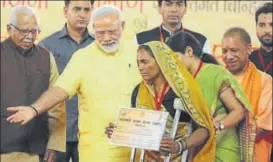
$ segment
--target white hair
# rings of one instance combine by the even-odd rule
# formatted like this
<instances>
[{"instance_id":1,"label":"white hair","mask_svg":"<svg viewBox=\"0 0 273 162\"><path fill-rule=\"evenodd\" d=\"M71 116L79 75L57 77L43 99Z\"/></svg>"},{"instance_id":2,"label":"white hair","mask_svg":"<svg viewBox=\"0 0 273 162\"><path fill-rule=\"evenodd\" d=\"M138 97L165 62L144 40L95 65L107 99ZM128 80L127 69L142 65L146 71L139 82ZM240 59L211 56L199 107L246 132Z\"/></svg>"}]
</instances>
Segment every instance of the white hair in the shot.
<instances>
[{"instance_id":1,"label":"white hair","mask_svg":"<svg viewBox=\"0 0 273 162\"><path fill-rule=\"evenodd\" d=\"M14 25L17 25L18 19L17 21L18 17L18 13L21 13L27 15L34 15L36 18L38 24L39 24L39 20L36 12L33 8L28 6L19 5L13 8L12 9L10 19L10 23Z\"/></svg>"},{"instance_id":2,"label":"white hair","mask_svg":"<svg viewBox=\"0 0 273 162\"><path fill-rule=\"evenodd\" d=\"M119 18L120 23L121 22L125 20L124 19L122 11L120 9L113 5L103 5L95 9L92 13L91 20L93 25L94 23L94 22L98 17L102 17L108 14L118 14Z\"/></svg>"}]
</instances>

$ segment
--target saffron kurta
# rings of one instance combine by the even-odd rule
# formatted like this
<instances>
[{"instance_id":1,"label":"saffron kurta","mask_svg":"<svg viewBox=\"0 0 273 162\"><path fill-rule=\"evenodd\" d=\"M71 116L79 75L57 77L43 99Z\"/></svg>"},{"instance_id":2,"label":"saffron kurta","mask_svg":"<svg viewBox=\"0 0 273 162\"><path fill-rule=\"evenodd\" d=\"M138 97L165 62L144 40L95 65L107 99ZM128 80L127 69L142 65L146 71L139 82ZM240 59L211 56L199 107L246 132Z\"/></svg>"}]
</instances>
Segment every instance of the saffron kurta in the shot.
<instances>
[{"instance_id":1,"label":"saffron kurta","mask_svg":"<svg viewBox=\"0 0 273 162\"><path fill-rule=\"evenodd\" d=\"M235 76L236 78L241 84L246 93L247 96L250 102L255 116L257 120L257 127L264 129L271 133L268 133L263 136L259 138L255 141L255 160L258 162L270 162L270 155L272 147L272 78L267 74L257 69L253 63L249 62L248 68L242 74Z\"/></svg>"}]
</instances>

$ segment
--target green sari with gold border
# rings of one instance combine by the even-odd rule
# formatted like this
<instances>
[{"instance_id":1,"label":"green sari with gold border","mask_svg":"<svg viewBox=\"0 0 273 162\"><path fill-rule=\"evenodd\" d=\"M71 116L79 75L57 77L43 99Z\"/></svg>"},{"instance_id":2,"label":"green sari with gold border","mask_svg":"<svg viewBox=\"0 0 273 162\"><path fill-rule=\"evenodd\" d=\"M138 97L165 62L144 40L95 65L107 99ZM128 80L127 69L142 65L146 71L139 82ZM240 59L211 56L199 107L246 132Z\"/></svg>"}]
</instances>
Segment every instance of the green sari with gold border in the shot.
<instances>
[{"instance_id":1,"label":"green sari with gold border","mask_svg":"<svg viewBox=\"0 0 273 162\"><path fill-rule=\"evenodd\" d=\"M216 137L216 162L253 162L254 143L256 135L256 124L250 104L243 90L240 85L237 81L232 75L232 74L222 67L217 65L210 64L206 64L200 71L196 77L196 81L197 80L207 101L208 107L212 116L215 117L219 115L224 115L228 114L228 111L224 104L220 101L219 94L221 89L225 87L231 87L238 101L242 104L245 109L245 120L236 127L229 129L224 130L219 133Z\"/></svg>"}]
</instances>

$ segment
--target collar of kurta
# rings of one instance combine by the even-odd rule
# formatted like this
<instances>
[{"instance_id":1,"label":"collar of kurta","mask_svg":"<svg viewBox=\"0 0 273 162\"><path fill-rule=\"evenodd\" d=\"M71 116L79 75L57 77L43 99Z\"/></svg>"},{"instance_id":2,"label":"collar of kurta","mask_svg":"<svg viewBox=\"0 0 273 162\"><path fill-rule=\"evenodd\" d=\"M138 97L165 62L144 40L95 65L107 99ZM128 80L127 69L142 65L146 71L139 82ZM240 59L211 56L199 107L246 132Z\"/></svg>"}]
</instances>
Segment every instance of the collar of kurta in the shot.
<instances>
[{"instance_id":1,"label":"collar of kurta","mask_svg":"<svg viewBox=\"0 0 273 162\"><path fill-rule=\"evenodd\" d=\"M273 51L269 51L269 52L264 49L265 48L260 48L261 54L265 57L271 57L272 58Z\"/></svg>"},{"instance_id":2,"label":"collar of kurta","mask_svg":"<svg viewBox=\"0 0 273 162\"><path fill-rule=\"evenodd\" d=\"M33 43L33 47L31 49L27 50L24 49L16 45L12 39L11 38L10 36L7 40L11 47L14 47L12 48L16 49L16 51L25 57L30 56L32 53L35 46Z\"/></svg>"},{"instance_id":3,"label":"collar of kurta","mask_svg":"<svg viewBox=\"0 0 273 162\"><path fill-rule=\"evenodd\" d=\"M67 23L66 23L60 32L59 37L57 38L61 39L66 37L71 38L67 29ZM85 41L83 40L85 40L89 37L92 37L94 40L94 36L90 33L89 32L87 28L86 27L86 31L84 33L83 37L81 41L81 43Z\"/></svg>"},{"instance_id":4,"label":"collar of kurta","mask_svg":"<svg viewBox=\"0 0 273 162\"><path fill-rule=\"evenodd\" d=\"M170 35L171 35L177 32L177 31L181 31L183 26L181 22L179 25L180 26L178 26L176 31L174 32L173 32L169 30L162 24L161 27L163 30L164 31L168 33Z\"/></svg>"}]
</instances>

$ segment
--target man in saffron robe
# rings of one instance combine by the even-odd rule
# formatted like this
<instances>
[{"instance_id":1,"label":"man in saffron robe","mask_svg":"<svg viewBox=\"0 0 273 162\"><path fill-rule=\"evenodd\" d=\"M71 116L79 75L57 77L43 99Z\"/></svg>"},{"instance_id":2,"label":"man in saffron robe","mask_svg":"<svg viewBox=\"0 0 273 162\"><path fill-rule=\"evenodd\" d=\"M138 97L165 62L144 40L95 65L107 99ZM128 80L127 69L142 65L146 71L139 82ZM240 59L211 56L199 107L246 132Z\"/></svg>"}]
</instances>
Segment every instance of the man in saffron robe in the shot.
<instances>
[{"instance_id":1,"label":"man in saffron robe","mask_svg":"<svg viewBox=\"0 0 273 162\"><path fill-rule=\"evenodd\" d=\"M223 60L227 66L227 68L235 77L239 81L245 92L251 104L254 113L257 120L257 135L255 143L255 154L254 152L256 162L270 162L270 154L272 146L272 78L267 74L257 69L255 65L250 61L249 62L248 56L252 53L251 39L248 33L242 28L235 27L226 31L223 37L222 42L222 48Z\"/></svg>"}]
</instances>

